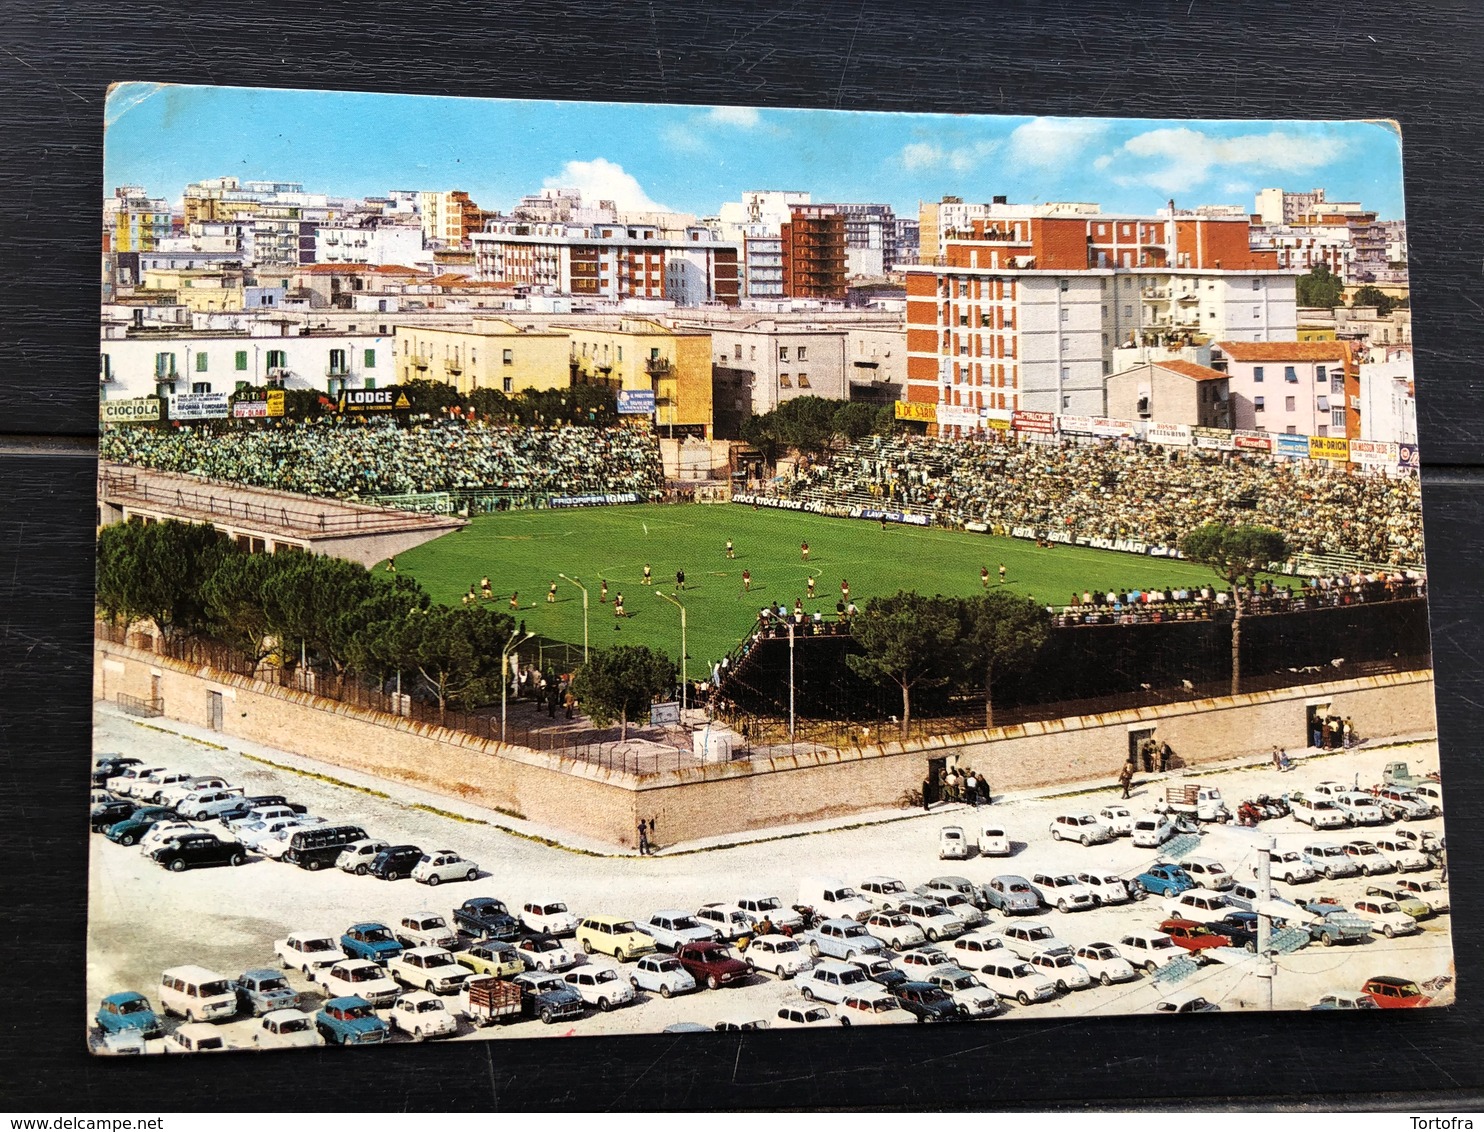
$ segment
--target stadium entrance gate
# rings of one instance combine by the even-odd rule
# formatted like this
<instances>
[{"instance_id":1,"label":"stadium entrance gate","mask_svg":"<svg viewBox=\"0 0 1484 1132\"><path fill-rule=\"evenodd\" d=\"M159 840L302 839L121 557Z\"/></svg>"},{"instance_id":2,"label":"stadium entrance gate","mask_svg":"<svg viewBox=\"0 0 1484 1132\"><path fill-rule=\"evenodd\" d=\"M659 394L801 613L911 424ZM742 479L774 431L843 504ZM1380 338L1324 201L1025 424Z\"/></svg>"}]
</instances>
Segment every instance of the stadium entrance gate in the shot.
<instances>
[{"instance_id":1,"label":"stadium entrance gate","mask_svg":"<svg viewBox=\"0 0 1484 1132\"><path fill-rule=\"evenodd\" d=\"M927 760L928 769L923 784L924 805L929 806L943 799L941 785L946 775L946 757L932 757Z\"/></svg>"},{"instance_id":2,"label":"stadium entrance gate","mask_svg":"<svg viewBox=\"0 0 1484 1132\"><path fill-rule=\"evenodd\" d=\"M1139 766L1141 747L1145 740L1154 738L1155 728L1131 728L1128 733L1128 761Z\"/></svg>"}]
</instances>

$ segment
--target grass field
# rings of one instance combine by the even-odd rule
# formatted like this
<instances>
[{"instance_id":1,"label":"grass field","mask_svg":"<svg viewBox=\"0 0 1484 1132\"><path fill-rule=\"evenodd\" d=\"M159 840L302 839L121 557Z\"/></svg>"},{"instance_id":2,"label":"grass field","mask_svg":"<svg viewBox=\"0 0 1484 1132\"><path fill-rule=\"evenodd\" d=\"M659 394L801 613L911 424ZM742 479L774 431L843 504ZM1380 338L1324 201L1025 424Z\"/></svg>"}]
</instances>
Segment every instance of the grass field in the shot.
<instances>
[{"instance_id":1,"label":"grass field","mask_svg":"<svg viewBox=\"0 0 1484 1132\"><path fill-rule=\"evenodd\" d=\"M821 517L807 513L718 505L648 505L517 512L474 517L468 527L399 556L398 571L416 577L437 601L454 604L487 574L498 608L505 610L515 590L529 631L581 645L583 637L582 593L557 575L562 572L589 586L589 630L592 647L643 643L678 658L680 650L679 611L654 593L675 594L675 569L684 568L690 672L695 677L743 638L764 602L783 602L791 609L796 598L833 620L842 579L849 579L851 598L863 608L868 598L910 588L926 594L968 594L981 591L980 567L990 568L992 589L998 586L998 565L1006 565L1008 589L1060 606L1085 589L1214 584L1211 571L1188 563L1078 547L1037 548L1032 542L930 528ZM611 600L622 592L628 617L615 619ZM652 565L654 586L641 585L644 563ZM599 604L601 579L609 584L609 604ZM742 570L752 573L751 592L743 594ZM558 582L557 602L545 601L551 581ZM808 600L806 581L816 577L816 599ZM800 541L810 543L810 561L801 561ZM726 540L734 541L736 559L725 558Z\"/></svg>"}]
</instances>

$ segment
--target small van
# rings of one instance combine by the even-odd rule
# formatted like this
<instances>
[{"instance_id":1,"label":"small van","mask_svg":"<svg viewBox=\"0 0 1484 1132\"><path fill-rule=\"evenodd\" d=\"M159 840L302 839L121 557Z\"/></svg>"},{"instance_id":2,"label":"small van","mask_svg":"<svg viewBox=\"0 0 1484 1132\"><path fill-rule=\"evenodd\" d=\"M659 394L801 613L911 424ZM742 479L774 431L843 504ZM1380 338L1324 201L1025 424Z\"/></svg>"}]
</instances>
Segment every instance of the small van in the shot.
<instances>
[{"instance_id":1,"label":"small van","mask_svg":"<svg viewBox=\"0 0 1484 1132\"><path fill-rule=\"evenodd\" d=\"M366 840L367 835L363 828L357 825L326 825L297 830L291 837L288 850L283 854L283 860L310 871L335 865L342 850L354 842Z\"/></svg>"},{"instance_id":2,"label":"small van","mask_svg":"<svg viewBox=\"0 0 1484 1132\"><path fill-rule=\"evenodd\" d=\"M860 921L876 909L854 888L842 880L831 878L807 878L800 882L799 905L811 907L819 919L844 918Z\"/></svg>"},{"instance_id":3,"label":"small van","mask_svg":"<svg viewBox=\"0 0 1484 1132\"><path fill-rule=\"evenodd\" d=\"M169 969L162 973L160 989L160 1003L163 1012L182 1015L190 1022L213 1021L232 1017L238 1011L238 997L235 985L227 978L199 966L189 965Z\"/></svg>"},{"instance_id":4,"label":"small van","mask_svg":"<svg viewBox=\"0 0 1484 1132\"><path fill-rule=\"evenodd\" d=\"M1012 846L1007 832L1003 827L996 825L985 825L980 828L978 839L978 849L981 856L1009 857L1012 853Z\"/></svg>"}]
</instances>

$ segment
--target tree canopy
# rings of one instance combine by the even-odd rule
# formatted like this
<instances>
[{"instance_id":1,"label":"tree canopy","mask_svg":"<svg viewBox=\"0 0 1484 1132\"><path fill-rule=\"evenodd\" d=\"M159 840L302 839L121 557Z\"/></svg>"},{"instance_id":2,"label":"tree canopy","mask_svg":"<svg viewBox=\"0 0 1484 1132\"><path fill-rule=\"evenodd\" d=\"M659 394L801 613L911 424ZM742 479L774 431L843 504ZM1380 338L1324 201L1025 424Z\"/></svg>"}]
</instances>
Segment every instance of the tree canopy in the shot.
<instances>
[{"instance_id":1,"label":"tree canopy","mask_svg":"<svg viewBox=\"0 0 1484 1132\"><path fill-rule=\"evenodd\" d=\"M849 667L864 678L891 681L902 693L901 735L905 739L909 734L912 690L946 684L960 665L959 641L961 626L956 610L950 599L929 598L907 590L888 597L873 597L851 623L852 635L865 652L847 657Z\"/></svg>"},{"instance_id":2,"label":"tree canopy","mask_svg":"<svg viewBox=\"0 0 1484 1132\"><path fill-rule=\"evenodd\" d=\"M1307 274L1298 278L1296 295L1298 307L1318 307L1331 309L1343 304L1343 296L1344 286L1341 280L1331 272L1327 266L1321 263L1317 265Z\"/></svg>"},{"instance_id":3,"label":"tree canopy","mask_svg":"<svg viewBox=\"0 0 1484 1132\"><path fill-rule=\"evenodd\" d=\"M995 673L1028 664L1046 643L1049 631L1049 617L1044 607L1031 600L1003 590L997 590L963 599L959 601L960 650L968 675L983 681L986 727L993 726L992 690Z\"/></svg>"},{"instance_id":4,"label":"tree canopy","mask_svg":"<svg viewBox=\"0 0 1484 1132\"><path fill-rule=\"evenodd\" d=\"M644 646L618 646L592 655L573 675L572 692L580 700L584 712L601 728L618 721L621 726L621 737L626 739L629 722L644 718L656 697L673 691L677 676L677 665L667 657Z\"/></svg>"},{"instance_id":5,"label":"tree canopy","mask_svg":"<svg viewBox=\"0 0 1484 1132\"><path fill-rule=\"evenodd\" d=\"M152 620L160 634L168 639L205 630L210 622L202 587L224 557L237 552L234 543L214 527L170 520L148 523L135 518L125 523L109 525L100 533L97 546L97 604L110 619Z\"/></svg>"},{"instance_id":6,"label":"tree canopy","mask_svg":"<svg viewBox=\"0 0 1484 1132\"><path fill-rule=\"evenodd\" d=\"M1372 284L1367 284L1357 289L1352 297L1350 305L1352 309L1369 307L1376 309L1378 316L1385 318L1397 307L1397 301L1378 287Z\"/></svg>"},{"instance_id":7,"label":"tree canopy","mask_svg":"<svg viewBox=\"0 0 1484 1132\"><path fill-rule=\"evenodd\" d=\"M1205 565L1232 587L1233 623L1232 627L1231 690L1234 696L1241 691L1241 632L1244 609L1241 589L1237 583L1244 581L1250 588L1259 573L1289 558L1291 551L1282 533L1270 527L1251 524L1232 525L1216 522L1209 522L1184 535L1179 544L1180 553L1188 560Z\"/></svg>"}]
</instances>

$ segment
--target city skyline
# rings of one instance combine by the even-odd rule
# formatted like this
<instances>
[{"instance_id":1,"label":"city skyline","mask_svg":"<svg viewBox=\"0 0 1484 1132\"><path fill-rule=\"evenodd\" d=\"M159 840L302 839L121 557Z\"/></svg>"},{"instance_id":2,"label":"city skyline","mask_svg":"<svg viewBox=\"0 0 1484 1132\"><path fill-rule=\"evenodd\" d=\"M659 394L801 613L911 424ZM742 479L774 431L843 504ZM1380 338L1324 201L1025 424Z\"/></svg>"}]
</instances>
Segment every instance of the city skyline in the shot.
<instances>
[{"instance_id":1,"label":"city skyline","mask_svg":"<svg viewBox=\"0 0 1484 1132\"><path fill-rule=\"evenodd\" d=\"M380 196L394 189L464 189L485 209L509 210L521 196L548 188L579 188L586 200L611 199L624 210L672 210L706 216L750 189L804 190L817 201L871 201L891 204L899 214L915 215L918 203L954 194L972 202L1000 194L1019 204L1074 200L1095 203L1110 213L1150 213L1173 198L1178 207L1233 203L1251 209L1255 192L1272 186L1294 191L1323 187L1332 200L1357 201L1389 220L1404 217L1399 134L1391 123L1014 117L676 105L498 100L313 91L175 86L116 84L108 98L104 189L132 183L177 205L185 184L214 177L302 182L306 191L346 197Z\"/></svg>"}]
</instances>

